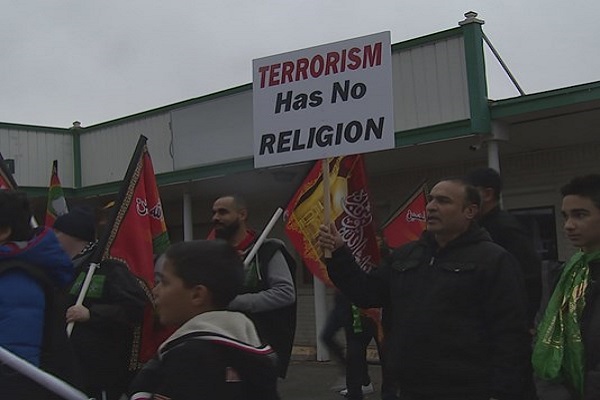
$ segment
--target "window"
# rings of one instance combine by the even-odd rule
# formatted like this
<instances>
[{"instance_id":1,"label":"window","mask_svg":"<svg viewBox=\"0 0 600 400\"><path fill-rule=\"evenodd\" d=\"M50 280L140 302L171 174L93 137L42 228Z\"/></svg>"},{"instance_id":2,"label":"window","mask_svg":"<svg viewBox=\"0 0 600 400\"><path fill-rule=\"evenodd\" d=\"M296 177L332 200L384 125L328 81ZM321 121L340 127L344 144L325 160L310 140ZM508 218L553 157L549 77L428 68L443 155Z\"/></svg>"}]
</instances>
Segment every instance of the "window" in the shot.
<instances>
[{"instance_id":1,"label":"window","mask_svg":"<svg viewBox=\"0 0 600 400\"><path fill-rule=\"evenodd\" d=\"M554 206L542 206L544 207L526 208L509 210L509 212L517 218L529 231L532 234L535 247L542 260L558 260L555 214Z\"/></svg>"}]
</instances>

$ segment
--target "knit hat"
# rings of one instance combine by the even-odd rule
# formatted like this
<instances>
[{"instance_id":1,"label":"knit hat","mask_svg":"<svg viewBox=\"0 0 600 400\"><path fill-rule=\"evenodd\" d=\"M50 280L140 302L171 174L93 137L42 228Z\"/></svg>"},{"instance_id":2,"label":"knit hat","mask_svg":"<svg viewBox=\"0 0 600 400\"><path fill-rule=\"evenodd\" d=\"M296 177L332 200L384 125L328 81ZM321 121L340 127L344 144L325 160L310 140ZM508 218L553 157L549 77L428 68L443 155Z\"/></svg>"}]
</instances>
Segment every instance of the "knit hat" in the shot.
<instances>
[{"instance_id":1,"label":"knit hat","mask_svg":"<svg viewBox=\"0 0 600 400\"><path fill-rule=\"evenodd\" d=\"M60 216L54 221L53 228L56 230L73 237L90 242L94 241L96 236L95 229L95 219L93 210L88 207L77 207L72 209L69 213Z\"/></svg>"},{"instance_id":2,"label":"knit hat","mask_svg":"<svg viewBox=\"0 0 600 400\"><path fill-rule=\"evenodd\" d=\"M487 167L482 167L471 171L465 176L467 182L473 186L478 187L488 188L492 188L496 197L498 197L502 191L502 180L499 173L495 170L491 168Z\"/></svg>"}]
</instances>

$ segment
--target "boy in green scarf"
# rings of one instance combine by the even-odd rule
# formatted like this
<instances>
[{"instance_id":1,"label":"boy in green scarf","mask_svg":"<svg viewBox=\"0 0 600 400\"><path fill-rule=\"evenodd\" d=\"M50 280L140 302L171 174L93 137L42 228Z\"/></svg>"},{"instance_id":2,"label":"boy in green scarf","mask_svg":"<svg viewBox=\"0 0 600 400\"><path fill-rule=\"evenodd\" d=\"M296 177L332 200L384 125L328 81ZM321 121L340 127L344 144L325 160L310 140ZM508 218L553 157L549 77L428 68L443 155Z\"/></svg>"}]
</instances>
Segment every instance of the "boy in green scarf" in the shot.
<instances>
[{"instance_id":1,"label":"boy in green scarf","mask_svg":"<svg viewBox=\"0 0 600 400\"><path fill-rule=\"evenodd\" d=\"M543 380L562 384L569 390L570 399L579 400L600 399L600 281L600 211L600 175L595 174L575 178L561 189L563 198L562 207L565 234L572 244L579 249L565 265L538 328L532 361L536 375ZM541 392L539 400L546 400Z\"/></svg>"}]
</instances>

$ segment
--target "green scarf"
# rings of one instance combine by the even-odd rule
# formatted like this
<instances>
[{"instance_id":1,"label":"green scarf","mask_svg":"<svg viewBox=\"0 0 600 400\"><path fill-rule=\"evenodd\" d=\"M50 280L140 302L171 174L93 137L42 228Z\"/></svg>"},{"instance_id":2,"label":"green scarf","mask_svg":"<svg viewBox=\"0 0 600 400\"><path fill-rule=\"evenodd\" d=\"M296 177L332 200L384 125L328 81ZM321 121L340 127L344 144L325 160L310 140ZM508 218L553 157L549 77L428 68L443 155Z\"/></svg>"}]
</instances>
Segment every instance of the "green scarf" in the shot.
<instances>
[{"instance_id":1,"label":"green scarf","mask_svg":"<svg viewBox=\"0 0 600 400\"><path fill-rule=\"evenodd\" d=\"M589 262L600 259L600 251L587 254L580 251L573 256L565 265L557 285L550 299L543 317L538 326L536 341L533 348L532 361L535 374L539 377L546 380L564 380L574 388L581 397L583 395L584 375L584 352L579 323L585 304L585 292L587 287L589 271Z\"/></svg>"}]
</instances>

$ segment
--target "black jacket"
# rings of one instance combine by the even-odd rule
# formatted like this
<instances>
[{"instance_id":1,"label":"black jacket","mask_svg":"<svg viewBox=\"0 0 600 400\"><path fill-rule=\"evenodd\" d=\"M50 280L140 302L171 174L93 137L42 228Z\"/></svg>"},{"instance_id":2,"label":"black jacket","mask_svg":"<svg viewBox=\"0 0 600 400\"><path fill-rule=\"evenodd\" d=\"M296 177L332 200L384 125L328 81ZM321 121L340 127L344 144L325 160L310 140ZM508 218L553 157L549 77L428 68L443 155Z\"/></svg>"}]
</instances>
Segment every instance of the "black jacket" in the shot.
<instances>
[{"instance_id":1,"label":"black jacket","mask_svg":"<svg viewBox=\"0 0 600 400\"><path fill-rule=\"evenodd\" d=\"M158 355L144 366L132 383L129 391L131 398L139 399L208 400L279 400L276 387L277 382L276 355L268 345L262 345L252 322L241 313L226 311L213 311L198 315L187 322L160 346Z\"/></svg>"},{"instance_id":2,"label":"black jacket","mask_svg":"<svg viewBox=\"0 0 600 400\"><path fill-rule=\"evenodd\" d=\"M83 303L90 311L90 319L85 322L76 322L70 339L83 372L85 389L88 394L110 388L126 390L127 382L123 380L129 373L134 342L134 327L142 322L146 296L135 276L121 263L114 261L103 261L99 268L95 270L91 283ZM75 304L88 268L87 256L84 260L74 259L76 279L70 290L70 305Z\"/></svg>"},{"instance_id":3,"label":"black jacket","mask_svg":"<svg viewBox=\"0 0 600 400\"><path fill-rule=\"evenodd\" d=\"M431 235L426 232L419 241L410 243L394 251L389 262L367 275L359 269L347 248L338 249L327 264L329 275L338 288L360 307L383 307L391 325L388 338L390 367L398 379L400 388L406 393L438 399L479 398L518 399L522 388L530 354L523 278L513 257L491 241L487 232L474 224L469 230L440 250Z\"/></svg>"},{"instance_id":4,"label":"black jacket","mask_svg":"<svg viewBox=\"0 0 600 400\"><path fill-rule=\"evenodd\" d=\"M584 400L591 400L600 399L600 263L590 263L590 277L586 294L586 304L583 313L581 323L581 331L585 354Z\"/></svg>"},{"instance_id":5,"label":"black jacket","mask_svg":"<svg viewBox=\"0 0 600 400\"><path fill-rule=\"evenodd\" d=\"M525 286L528 302L528 315L530 323L533 327L535 317L540 307L542 288L541 260L535 249L531 235L526 230L516 217L497 207L488 212L478 221L480 225L488 231L493 241L501 246L514 256L521 268L525 281Z\"/></svg>"}]
</instances>

